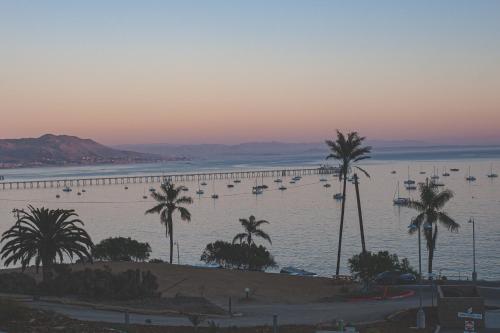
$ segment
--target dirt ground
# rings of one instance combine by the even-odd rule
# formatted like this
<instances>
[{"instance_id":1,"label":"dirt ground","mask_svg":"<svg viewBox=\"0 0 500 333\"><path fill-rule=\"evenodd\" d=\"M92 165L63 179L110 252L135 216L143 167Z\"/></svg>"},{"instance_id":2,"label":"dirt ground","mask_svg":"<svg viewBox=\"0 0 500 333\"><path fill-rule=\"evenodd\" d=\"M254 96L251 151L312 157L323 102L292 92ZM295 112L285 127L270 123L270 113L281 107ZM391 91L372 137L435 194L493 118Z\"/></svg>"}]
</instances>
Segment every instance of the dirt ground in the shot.
<instances>
[{"instance_id":1,"label":"dirt ground","mask_svg":"<svg viewBox=\"0 0 500 333\"><path fill-rule=\"evenodd\" d=\"M302 304L317 301L338 295L342 285L329 278L293 276L278 274L220 269L200 268L182 265L174 265L159 263L108 262L99 262L92 264L74 264L70 267L75 270L87 268L95 269L107 267L116 272L132 269L149 270L157 277L159 285L158 291L162 292L163 297L173 297L177 295L197 297L203 297L220 304L226 304L230 296L233 302L279 303L292 304ZM42 274L35 274L34 268L30 268L24 273L31 274L39 280ZM245 300L245 288L250 288L250 300ZM3 272L13 271L9 269Z\"/></svg>"}]
</instances>

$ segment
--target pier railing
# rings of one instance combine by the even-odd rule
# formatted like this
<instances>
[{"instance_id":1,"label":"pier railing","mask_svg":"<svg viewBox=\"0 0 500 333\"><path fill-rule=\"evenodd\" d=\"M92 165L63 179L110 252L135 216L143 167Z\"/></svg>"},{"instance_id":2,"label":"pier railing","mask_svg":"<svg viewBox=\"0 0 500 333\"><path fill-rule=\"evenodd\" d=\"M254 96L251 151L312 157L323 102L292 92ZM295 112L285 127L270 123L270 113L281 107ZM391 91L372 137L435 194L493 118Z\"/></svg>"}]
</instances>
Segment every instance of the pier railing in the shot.
<instances>
[{"instance_id":1,"label":"pier railing","mask_svg":"<svg viewBox=\"0 0 500 333\"><path fill-rule=\"evenodd\" d=\"M182 174L178 173L168 174L140 175L128 175L108 177L92 177L36 180L14 181L0 181L0 190L22 189L57 188L61 187L107 185L145 183L158 183L163 181L169 179L175 182L191 181L252 178L273 177L303 176L310 175L319 175L338 174L338 169L334 167L322 167L318 168L280 169L237 171L217 172L188 173Z\"/></svg>"}]
</instances>

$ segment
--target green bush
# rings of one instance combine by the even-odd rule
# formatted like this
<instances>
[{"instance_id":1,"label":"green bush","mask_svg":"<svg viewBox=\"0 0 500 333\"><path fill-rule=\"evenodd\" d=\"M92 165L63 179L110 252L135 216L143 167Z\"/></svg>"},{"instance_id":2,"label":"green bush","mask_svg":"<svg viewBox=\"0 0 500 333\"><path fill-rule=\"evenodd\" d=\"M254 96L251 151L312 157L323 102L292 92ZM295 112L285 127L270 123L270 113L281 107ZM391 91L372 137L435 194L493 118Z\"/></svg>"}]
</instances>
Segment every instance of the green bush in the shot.
<instances>
[{"instance_id":1,"label":"green bush","mask_svg":"<svg viewBox=\"0 0 500 333\"><path fill-rule=\"evenodd\" d=\"M354 277L366 282L370 281L380 273L387 271L399 271L405 273L411 273L416 274L416 271L411 267L407 258L405 258L400 261L396 254L391 254L387 251L380 251L377 253L368 252L355 255L348 261L350 270Z\"/></svg>"},{"instance_id":2,"label":"green bush","mask_svg":"<svg viewBox=\"0 0 500 333\"><path fill-rule=\"evenodd\" d=\"M119 273L113 273L108 269L91 269L87 268L84 270L73 272L69 269L60 270L54 279L39 285L40 290L47 294L61 296L77 296L81 298L85 298L103 300L125 300L155 297L159 295L156 291L158 286L156 277L149 271L144 272L139 270L129 270Z\"/></svg>"},{"instance_id":3,"label":"green bush","mask_svg":"<svg viewBox=\"0 0 500 333\"><path fill-rule=\"evenodd\" d=\"M21 294L33 294L36 290L36 280L29 275L17 272L12 272L10 273L6 273L0 274L0 292L6 293Z\"/></svg>"},{"instance_id":4,"label":"green bush","mask_svg":"<svg viewBox=\"0 0 500 333\"><path fill-rule=\"evenodd\" d=\"M103 239L92 251L93 258L97 260L112 261L144 261L149 258L151 251L150 244L139 242L130 238L119 237Z\"/></svg>"},{"instance_id":5,"label":"green bush","mask_svg":"<svg viewBox=\"0 0 500 333\"><path fill-rule=\"evenodd\" d=\"M207 245L201 257L201 260L207 263L213 263L218 264L225 268L231 268L262 271L267 268L276 266L274 259L264 246L258 246L252 243L251 245L245 243L239 244L235 244L223 241L217 241Z\"/></svg>"}]
</instances>

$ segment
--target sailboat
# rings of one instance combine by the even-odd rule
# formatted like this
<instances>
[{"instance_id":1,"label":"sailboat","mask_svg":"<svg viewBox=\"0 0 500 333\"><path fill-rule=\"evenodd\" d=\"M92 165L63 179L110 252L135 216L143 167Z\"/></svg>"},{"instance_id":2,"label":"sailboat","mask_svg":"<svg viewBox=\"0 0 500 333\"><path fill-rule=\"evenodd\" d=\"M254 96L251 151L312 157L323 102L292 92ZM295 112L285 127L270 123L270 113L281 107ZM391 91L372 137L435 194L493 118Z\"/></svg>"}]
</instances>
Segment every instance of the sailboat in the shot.
<instances>
[{"instance_id":1,"label":"sailboat","mask_svg":"<svg viewBox=\"0 0 500 333\"><path fill-rule=\"evenodd\" d=\"M471 168L469 165L468 172L468 176L466 178L467 181L471 182L476 180L476 178L475 177L470 175L470 172Z\"/></svg>"},{"instance_id":2,"label":"sailboat","mask_svg":"<svg viewBox=\"0 0 500 333\"><path fill-rule=\"evenodd\" d=\"M498 176L498 174L494 173L493 172L492 163L490 166L490 173L486 176L489 178L497 178Z\"/></svg>"},{"instance_id":3,"label":"sailboat","mask_svg":"<svg viewBox=\"0 0 500 333\"><path fill-rule=\"evenodd\" d=\"M409 185L411 185L415 184L415 181L410 178L410 166L408 166L408 179L404 181L404 184ZM408 185L407 188L408 190Z\"/></svg>"},{"instance_id":4,"label":"sailboat","mask_svg":"<svg viewBox=\"0 0 500 333\"><path fill-rule=\"evenodd\" d=\"M212 199L217 199L219 198L218 194L215 193L215 180L213 180L212 183L212 190L213 194L211 196Z\"/></svg>"},{"instance_id":5,"label":"sailboat","mask_svg":"<svg viewBox=\"0 0 500 333\"><path fill-rule=\"evenodd\" d=\"M399 182L398 180L396 191L394 195L393 202L394 205L404 205L408 203L409 202L409 198L406 198L400 197L399 188Z\"/></svg>"},{"instance_id":6,"label":"sailboat","mask_svg":"<svg viewBox=\"0 0 500 333\"><path fill-rule=\"evenodd\" d=\"M252 189L252 194L257 195L259 195L263 193L263 191L262 187L258 186L257 182L257 178L255 181L255 185Z\"/></svg>"},{"instance_id":7,"label":"sailboat","mask_svg":"<svg viewBox=\"0 0 500 333\"><path fill-rule=\"evenodd\" d=\"M204 193L204 192L200 187L200 183L198 179L198 190L196 192L197 195L203 195Z\"/></svg>"},{"instance_id":8,"label":"sailboat","mask_svg":"<svg viewBox=\"0 0 500 333\"><path fill-rule=\"evenodd\" d=\"M432 180L436 180L440 178L439 177L437 174L436 167L433 167L433 175L431 177Z\"/></svg>"},{"instance_id":9,"label":"sailboat","mask_svg":"<svg viewBox=\"0 0 500 333\"><path fill-rule=\"evenodd\" d=\"M143 199L147 199L149 197L147 196L146 195L146 191L144 187L143 195Z\"/></svg>"},{"instance_id":10,"label":"sailboat","mask_svg":"<svg viewBox=\"0 0 500 333\"><path fill-rule=\"evenodd\" d=\"M450 176L450 172L449 174L446 170L446 167L444 167L444 171L442 175L442 176L446 177Z\"/></svg>"},{"instance_id":11,"label":"sailboat","mask_svg":"<svg viewBox=\"0 0 500 333\"><path fill-rule=\"evenodd\" d=\"M426 172L422 170L422 168L420 165L420 172L418 173L422 174L426 174Z\"/></svg>"}]
</instances>

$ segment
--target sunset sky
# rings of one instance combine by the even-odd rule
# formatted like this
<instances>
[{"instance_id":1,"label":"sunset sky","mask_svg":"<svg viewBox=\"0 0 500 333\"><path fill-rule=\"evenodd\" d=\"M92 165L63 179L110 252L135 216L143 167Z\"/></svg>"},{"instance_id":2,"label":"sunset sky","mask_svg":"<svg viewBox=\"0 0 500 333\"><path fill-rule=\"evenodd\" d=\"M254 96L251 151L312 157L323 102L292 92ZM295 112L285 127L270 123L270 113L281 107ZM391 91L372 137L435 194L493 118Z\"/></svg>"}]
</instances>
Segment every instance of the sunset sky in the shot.
<instances>
[{"instance_id":1,"label":"sunset sky","mask_svg":"<svg viewBox=\"0 0 500 333\"><path fill-rule=\"evenodd\" d=\"M356 130L373 139L405 139L441 142L500 143L500 1L421 1L321 1L317 0L207 1L46 1L0 0L0 138L32 137L50 133L89 137L106 144L135 143L230 143L273 140L293 142L320 141L333 135L335 129Z\"/></svg>"}]
</instances>

